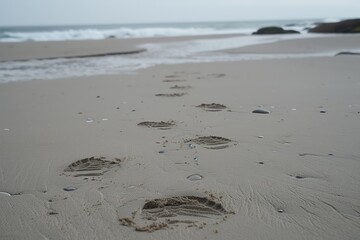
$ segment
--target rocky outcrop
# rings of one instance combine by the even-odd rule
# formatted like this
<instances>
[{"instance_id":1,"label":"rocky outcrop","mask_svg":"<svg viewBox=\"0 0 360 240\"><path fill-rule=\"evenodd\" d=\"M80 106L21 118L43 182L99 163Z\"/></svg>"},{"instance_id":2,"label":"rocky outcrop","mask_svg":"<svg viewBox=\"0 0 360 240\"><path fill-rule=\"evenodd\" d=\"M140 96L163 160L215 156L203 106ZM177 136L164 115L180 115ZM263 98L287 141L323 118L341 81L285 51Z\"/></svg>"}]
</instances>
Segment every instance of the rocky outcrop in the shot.
<instances>
[{"instance_id":1,"label":"rocky outcrop","mask_svg":"<svg viewBox=\"0 0 360 240\"><path fill-rule=\"evenodd\" d=\"M335 55L335 56L344 55L351 55L356 56L354 55L359 56L360 56L360 52L356 52L342 51L344 52L340 52Z\"/></svg>"},{"instance_id":2,"label":"rocky outcrop","mask_svg":"<svg viewBox=\"0 0 360 240\"><path fill-rule=\"evenodd\" d=\"M351 20L346 20L338 22L332 23L322 23L315 27L310 29L309 32L314 33L360 33L360 19L349 19Z\"/></svg>"},{"instance_id":3,"label":"rocky outcrop","mask_svg":"<svg viewBox=\"0 0 360 240\"><path fill-rule=\"evenodd\" d=\"M275 34L297 34L300 32L293 30L286 30L280 27L276 27L272 26L270 27L266 27L258 29L257 32L252 33L255 35Z\"/></svg>"}]
</instances>

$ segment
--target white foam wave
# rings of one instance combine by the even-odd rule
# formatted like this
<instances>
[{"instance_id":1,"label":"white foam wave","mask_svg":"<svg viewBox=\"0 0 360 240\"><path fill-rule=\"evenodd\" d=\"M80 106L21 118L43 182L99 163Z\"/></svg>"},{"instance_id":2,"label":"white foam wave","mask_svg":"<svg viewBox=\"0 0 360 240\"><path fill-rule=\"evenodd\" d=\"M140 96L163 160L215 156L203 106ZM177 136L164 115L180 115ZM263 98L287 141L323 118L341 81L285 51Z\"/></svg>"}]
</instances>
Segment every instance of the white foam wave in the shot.
<instances>
[{"instance_id":1,"label":"white foam wave","mask_svg":"<svg viewBox=\"0 0 360 240\"><path fill-rule=\"evenodd\" d=\"M154 37L169 36L201 35L212 34L241 33L250 33L255 29L235 29L219 30L211 28L137 28L120 28L116 29L109 29L105 30L93 29L69 30L59 31L37 32L5 32L6 38L0 39L0 41L7 42L32 41L50 41L73 40L84 40L89 39L93 40L111 38L111 37L120 38Z\"/></svg>"}]
</instances>

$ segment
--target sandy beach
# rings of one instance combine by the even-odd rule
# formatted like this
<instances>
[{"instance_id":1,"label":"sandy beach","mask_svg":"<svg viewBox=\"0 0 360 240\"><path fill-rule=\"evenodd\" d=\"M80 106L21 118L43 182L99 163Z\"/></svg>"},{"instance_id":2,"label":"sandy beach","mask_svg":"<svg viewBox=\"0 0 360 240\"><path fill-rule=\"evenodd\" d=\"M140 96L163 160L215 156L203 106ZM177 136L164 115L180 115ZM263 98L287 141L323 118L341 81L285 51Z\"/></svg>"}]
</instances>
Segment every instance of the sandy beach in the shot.
<instances>
[{"instance_id":1,"label":"sandy beach","mask_svg":"<svg viewBox=\"0 0 360 240\"><path fill-rule=\"evenodd\" d=\"M140 70L135 74L97 75L63 79L0 83L0 239L210 239L353 239L360 239L360 127L360 57L356 55L311 57L160 65ZM0 44L0 61L92 55L142 50L137 45L149 42L186 41L195 37L178 38L61 42ZM360 49L360 35L337 36L281 41L221 51L230 54L336 53L345 50Z\"/></svg>"}]
</instances>

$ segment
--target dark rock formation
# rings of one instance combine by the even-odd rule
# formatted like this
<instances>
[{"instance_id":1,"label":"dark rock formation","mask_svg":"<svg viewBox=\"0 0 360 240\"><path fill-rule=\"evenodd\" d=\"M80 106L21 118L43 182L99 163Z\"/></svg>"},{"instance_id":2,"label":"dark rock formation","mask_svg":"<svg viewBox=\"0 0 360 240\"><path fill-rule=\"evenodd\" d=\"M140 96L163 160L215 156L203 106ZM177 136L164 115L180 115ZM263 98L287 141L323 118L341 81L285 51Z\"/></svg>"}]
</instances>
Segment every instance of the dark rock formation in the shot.
<instances>
[{"instance_id":1,"label":"dark rock formation","mask_svg":"<svg viewBox=\"0 0 360 240\"><path fill-rule=\"evenodd\" d=\"M258 29L257 32L252 33L255 35L268 34L290 34L299 33L298 31L292 30L284 30L284 29L280 27L276 27L270 26L272 27L266 27Z\"/></svg>"},{"instance_id":2,"label":"dark rock formation","mask_svg":"<svg viewBox=\"0 0 360 240\"><path fill-rule=\"evenodd\" d=\"M309 32L316 33L360 33L360 19L349 19L351 20L346 20L338 22L332 23L322 23L315 27L310 29Z\"/></svg>"},{"instance_id":3,"label":"dark rock formation","mask_svg":"<svg viewBox=\"0 0 360 240\"><path fill-rule=\"evenodd\" d=\"M345 52L340 52L335 55L335 56L344 55L360 55L360 52L355 52L343 51Z\"/></svg>"}]
</instances>

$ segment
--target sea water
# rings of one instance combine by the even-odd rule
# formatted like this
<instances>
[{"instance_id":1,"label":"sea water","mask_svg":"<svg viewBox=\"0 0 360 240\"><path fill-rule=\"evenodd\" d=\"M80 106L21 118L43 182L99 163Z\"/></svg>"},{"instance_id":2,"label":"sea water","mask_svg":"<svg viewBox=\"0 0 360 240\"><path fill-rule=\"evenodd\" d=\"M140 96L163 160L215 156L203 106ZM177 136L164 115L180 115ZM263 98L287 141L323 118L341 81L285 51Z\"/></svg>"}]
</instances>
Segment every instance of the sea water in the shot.
<instances>
[{"instance_id":1,"label":"sea water","mask_svg":"<svg viewBox=\"0 0 360 240\"><path fill-rule=\"evenodd\" d=\"M228 54L217 50L234 48L257 44L274 42L285 39L316 37L306 33L306 29L314 24L325 20L302 20L261 21L241 22L173 23L151 24L115 25L62 26L20 27L0 27L0 42L37 41L95 39L103 39L111 37L121 38L167 36L199 35L206 34L244 33L246 36L215 39L197 40L155 44L147 44L140 46L148 51L130 55L118 55L101 57L75 58L70 59L62 58L56 59L0 62L0 83L16 81L22 81L38 79L55 79L71 77L103 74L134 73L140 69L161 64L171 64L220 61L254 60L272 58L303 57L308 56L299 54L290 56L291 55ZM281 26L287 29L295 29L305 34L261 36L253 36L249 34L261 27L270 25Z\"/></svg>"},{"instance_id":2,"label":"sea water","mask_svg":"<svg viewBox=\"0 0 360 240\"><path fill-rule=\"evenodd\" d=\"M98 25L79 25L57 26L30 26L0 27L0 42L35 41L51 41L95 39L118 38L150 37L167 36L201 35L214 34L241 33L249 34L261 27L270 26L278 26L303 32L308 28L314 26L314 23L328 21L331 19L305 19L301 20L282 20L260 21L244 21L222 22L198 22L176 23L163 23L141 24L120 24Z\"/></svg>"}]
</instances>

